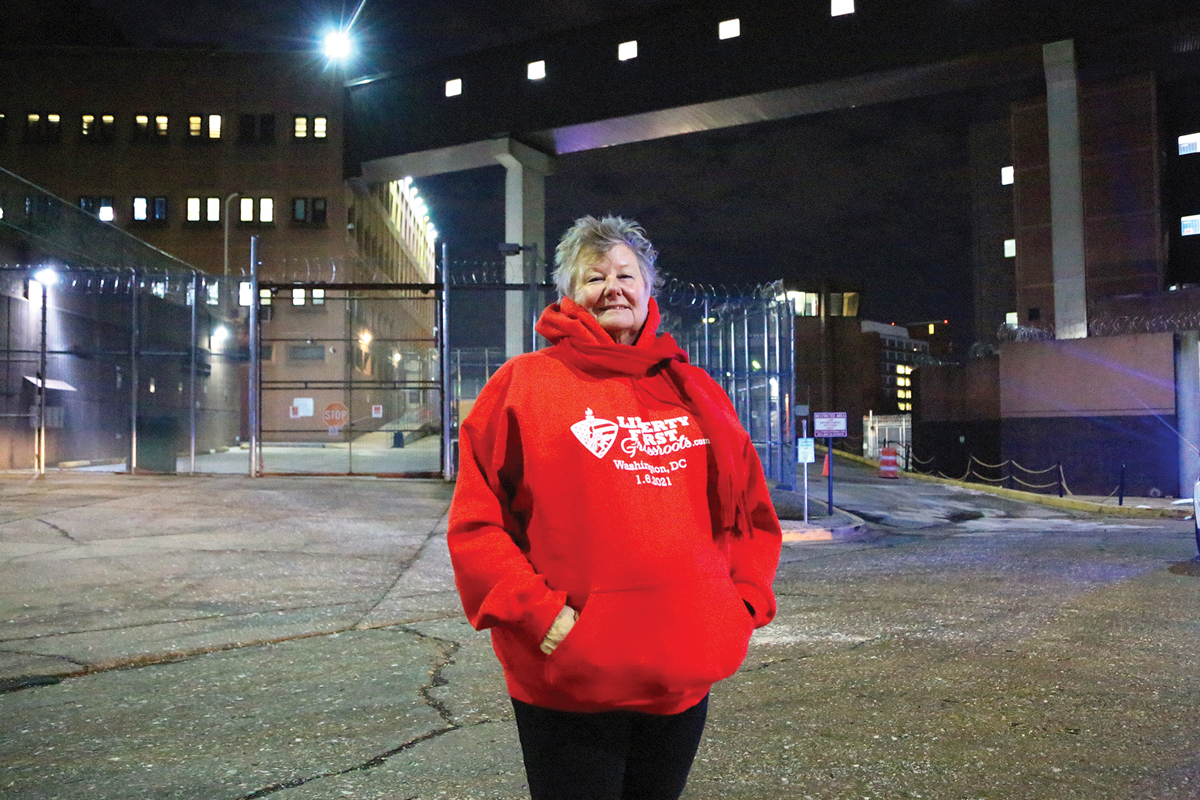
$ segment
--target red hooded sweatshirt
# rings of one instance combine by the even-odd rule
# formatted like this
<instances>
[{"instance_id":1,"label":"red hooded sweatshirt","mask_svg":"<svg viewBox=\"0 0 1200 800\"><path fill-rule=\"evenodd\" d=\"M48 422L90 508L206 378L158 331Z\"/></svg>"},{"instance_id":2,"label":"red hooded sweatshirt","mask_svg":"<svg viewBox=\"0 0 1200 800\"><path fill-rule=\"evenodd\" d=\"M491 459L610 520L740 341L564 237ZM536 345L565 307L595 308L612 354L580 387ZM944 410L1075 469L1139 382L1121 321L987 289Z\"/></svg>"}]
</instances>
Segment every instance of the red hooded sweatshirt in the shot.
<instances>
[{"instance_id":1,"label":"red hooded sweatshirt","mask_svg":"<svg viewBox=\"0 0 1200 800\"><path fill-rule=\"evenodd\" d=\"M752 630L772 620L777 606L771 587L780 554L781 534L758 456L724 392L700 369L690 366L670 335L656 336L659 313L652 299L647 323L636 345L617 345L586 310L566 299L545 309L537 330L555 346L508 360L487 383L461 427L459 476L449 519L448 541L457 584L469 622L477 629L489 629L512 696L530 704L566 711L634 710L660 714L679 713L702 699L713 683L734 673L744 659ZM581 612L574 627L549 657L538 647L564 603Z\"/></svg>"}]
</instances>

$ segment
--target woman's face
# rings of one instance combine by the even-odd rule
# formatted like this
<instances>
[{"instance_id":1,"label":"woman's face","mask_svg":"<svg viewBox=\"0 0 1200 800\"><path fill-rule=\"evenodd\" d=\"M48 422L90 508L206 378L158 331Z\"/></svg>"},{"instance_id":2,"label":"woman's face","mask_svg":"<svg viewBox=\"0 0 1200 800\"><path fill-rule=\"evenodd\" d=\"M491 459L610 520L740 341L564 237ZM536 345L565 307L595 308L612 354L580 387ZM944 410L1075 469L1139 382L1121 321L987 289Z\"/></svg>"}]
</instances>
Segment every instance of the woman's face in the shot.
<instances>
[{"instance_id":1,"label":"woman's face","mask_svg":"<svg viewBox=\"0 0 1200 800\"><path fill-rule=\"evenodd\" d=\"M633 344L647 317L650 288L645 282L635 254L627 245L619 244L612 247L596 262L582 269L575 292L575 302L592 314L614 341L621 344Z\"/></svg>"}]
</instances>

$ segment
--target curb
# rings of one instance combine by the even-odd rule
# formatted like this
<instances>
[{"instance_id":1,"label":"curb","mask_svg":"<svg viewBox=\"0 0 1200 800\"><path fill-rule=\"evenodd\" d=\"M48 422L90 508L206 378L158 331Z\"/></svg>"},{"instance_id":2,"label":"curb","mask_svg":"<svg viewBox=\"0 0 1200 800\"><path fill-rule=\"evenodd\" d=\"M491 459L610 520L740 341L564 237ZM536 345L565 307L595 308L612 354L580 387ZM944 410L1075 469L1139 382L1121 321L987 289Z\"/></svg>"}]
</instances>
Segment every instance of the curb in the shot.
<instances>
[{"instance_id":1,"label":"curb","mask_svg":"<svg viewBox=\"0 0 1200 800\"><path fill-rule=\"evenodd\" d=\"M979 491L1011 499L1071 510L1115 516L1150 518L1187 519L1192 516L1193 510L1191 505L1175 507L1141 508L1130 506L1117 506L1081 500L1070 496L1060 497L947 478L909 471L900 471L901 476ZM856 455L835 450L834 455L869 466L878 468L878 462Z\"/></svg>"},{"instance_id":2,"label":"curb","mask_svg":"<svg viewBox=\"0 0 1200 800\"><path fill-rule=\"evenodd\" d=\"M852 539L860 535L867 524L865 520L847 511L839 509L835 506L835 510L841 515L849 519L849 523L828 527L818 527L795 520L780 520L783 531L783 543L830 541ZM794 525L798 524L805 527L793 529L788 528L789 523Z\"/></svg>"}]
</instances>

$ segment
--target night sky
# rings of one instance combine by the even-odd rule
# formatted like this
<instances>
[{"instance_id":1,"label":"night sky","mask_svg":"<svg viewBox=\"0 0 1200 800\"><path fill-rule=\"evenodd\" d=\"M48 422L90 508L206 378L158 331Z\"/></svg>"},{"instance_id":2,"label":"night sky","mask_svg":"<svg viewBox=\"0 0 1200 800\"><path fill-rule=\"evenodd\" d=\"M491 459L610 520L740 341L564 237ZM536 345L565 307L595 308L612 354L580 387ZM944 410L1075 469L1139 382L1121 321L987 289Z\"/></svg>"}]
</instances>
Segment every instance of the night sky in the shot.
<instances>
[{"instance_id":1,"label":"night sky","mask_svg":"<svg viewBox=\"0 0 1200 800\"><path fill-rule=\"evenodd\" d=\"M961 336L972 328L970 206L967 124L980 107L979 98L949 96L836 112L561 156L558 172L547 180L547 235L550 248L577 215L611 213L640 220L660 252L660 268L676 278L709 283L752 283L784 279L814 286L826 278L862 292L861 316L888 323L948 318ZM408 66L669 4L664 0L498 2L494 0L440 0L434 3L368 2L356 27L367 42L357 68L364 73ZM167 4L152 0L87 0L117 23L133 45L215 43L247 49L291 49L313 47L323 21L351 16L355 4L213 0ZM497 167L423 179L418 183L453 259L496 260L496 244L503 240L503 169Z\"/></svg>"}]
</instances>

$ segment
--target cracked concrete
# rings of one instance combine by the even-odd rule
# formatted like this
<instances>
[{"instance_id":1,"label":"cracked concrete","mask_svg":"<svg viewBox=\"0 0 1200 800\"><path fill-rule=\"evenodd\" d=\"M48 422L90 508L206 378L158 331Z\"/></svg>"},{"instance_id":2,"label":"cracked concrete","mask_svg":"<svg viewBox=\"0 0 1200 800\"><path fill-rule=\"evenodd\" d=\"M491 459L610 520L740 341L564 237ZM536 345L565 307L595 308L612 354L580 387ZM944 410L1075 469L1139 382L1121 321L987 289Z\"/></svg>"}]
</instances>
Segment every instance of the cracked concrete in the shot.
<instances>
[{"instance_id":1,"label":"cracked concrete","mask_svg":"<svg viewBox=\"0 0 1200 800\"><path fill-rule=\"evenodd\" d=\"M443 536L450 489L440 483L331 479L168 478L92 475L0 479L0 796L23 798L272 800L491 798L527 797L512 712L488 637L467 626L455 593ZM861 539L787 544L778 581L779 617L754 637L745 666L713 692L709 725L685 798L889 798L1200 797L1200 761L1195 758L1200 702L1197 570L1179 568L1196 553L1191 521L1099 519L931 485L877 483L864 473L861 493L845 486L848 503L891 526L873 525Z\"/></svg>"}]
</instances>

